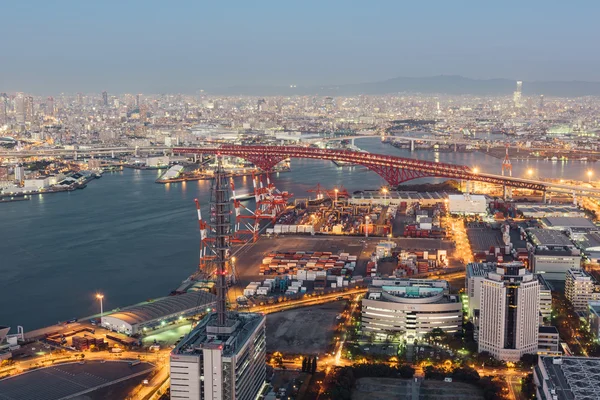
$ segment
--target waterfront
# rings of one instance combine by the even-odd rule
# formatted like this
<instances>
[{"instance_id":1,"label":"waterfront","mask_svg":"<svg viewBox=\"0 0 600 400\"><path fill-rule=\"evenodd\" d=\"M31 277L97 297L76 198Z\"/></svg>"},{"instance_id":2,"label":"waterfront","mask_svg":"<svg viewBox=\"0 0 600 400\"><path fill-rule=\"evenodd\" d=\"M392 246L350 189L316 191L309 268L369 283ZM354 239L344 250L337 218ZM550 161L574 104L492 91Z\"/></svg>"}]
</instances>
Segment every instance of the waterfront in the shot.
<instances>
[{"instance_id":1,"label":"waterfront","mask_svg":"<svg viewBox=\"0 0 600 400\"><path fill-rule=\"evenodd\" d=\"M99 305L93 297L97 290L105 294L104 307L106 311L148 299L166 295L194 270L197 263L199 234L193 199L198 197L204 206L205 217L210 181L202 181L161 185L153 183L161 172L154 170L127 170L105 174L101 180L91 182L86 189L70 192L33 196L31 201L2 204L0 208L0 251L3 256L0 265L0 323L11 326L22 325L29 330L70 318L98 313ZM378 189L384 182L380 177L361 166L340 168L328 161L294 159L292 163L292 172L273 175L278 189L291 191L297 199L315 194L305 192L319 183L330 189L343 184L349 191L360 189ZM356 140L356 145L372 152L419 158L479 167L484 172L499 173L502 160L479 153L441 153L401 150L381 143L378 138ZM571 179L585 179L585 173L594 163L555 163L544 161L514 162L513 176L524 176L529 167L539 171L539 176ZM251 178L236 178L236 190L239 194L250 190Z\"/></svg>"}]
</instances>

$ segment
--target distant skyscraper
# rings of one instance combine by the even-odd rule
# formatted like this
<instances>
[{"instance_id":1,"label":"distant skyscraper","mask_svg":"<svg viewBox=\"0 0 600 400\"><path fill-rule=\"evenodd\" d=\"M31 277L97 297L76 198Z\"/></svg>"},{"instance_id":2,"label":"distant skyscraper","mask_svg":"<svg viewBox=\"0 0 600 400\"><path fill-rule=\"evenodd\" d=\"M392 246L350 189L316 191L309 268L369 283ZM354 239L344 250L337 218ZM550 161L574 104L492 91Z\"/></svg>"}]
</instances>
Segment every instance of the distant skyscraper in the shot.
<instances>
[{"instance_id":1,"label":"distant skyscraper","mask_svg":"<svg viewBox=\"0 0 600 400\"><path fill-rule=\"evenodd\" d=\"M102 93L103 105L106 107L108 107L108 95L106 91L103 91Z\"/></svg>"},{"instance_id":2,"label":"distant skyscraper","mask_svg":"<svg viewBox=\"0 0 600 400\"><path fill-rule=\"evenodd\" d=\"M0 96L0 125L5 124L8 122L8 97L6 93L1 93Z\"/></svg>"},{"instance_id":3,"label":"distant skyscraper","mask_svg":"<svg viewBox=\"0 0 600 400\"><path fill-rule=\"evenodd\" d=\"M82 106L83 104L83 95L82 93L78 93L77 96L77 102L79 106Z\"/></svg>"},{"instance_id":4,"label":"distant skyscraper","mask_svg":"<svg viewBox=\"0 0 600 400\"><path fill-rule=\"evenodd\" d=\"M140 106L141 94L137 94L136 96L135 103L136 108L138 108L139 110Z\"/></svg>"},{"instance_id":5,"label":"distant skyscraper","mask_svg":"<svg viewBox=\"0 0 600 400\"><path fill-rule=\"evenodd\" d=\"M31 122L33 122L34 116L34 100L32 96L27 96L26 99L25 103L26 121Z\"/></svg>"},{"instance_id":6,"label":"distant skyscraper","mask_svg":"<svg viewBox=\"0 0 600 400\"><path fill-rule=\"evenodd\" d=\"M55 111L54 98L51 96L47 98L46 107L46 115L50 116L54 116L55 115Z\"/></svg>"},{"instance_id":7,"label":"distant skyscraper","mask_svg":"<svg viewBox=\"0 0 600 400\"><path fill-rule=\"evenodd\" d=\"M516 90L513 95L513 99L514 105L517 108L521 107L522 87L522 81L517 81L516 84Z\"/></svg>"},{"instance_id":8,"label":"distant skyscraper","mask_svg":"<svg viewBox=\"0 0 600 400\"><path fill-rule=\"evenodd\" d=\"M487 351L497 358L506 361L518 361L523 354L533 354L537 352L538 344L539 308L539 296L540 286L539 282L532 273L528 272L522 263L497 264L496 272L490 272L487 278L482 280L481 286L479 336L479 352Z\"/></svg>"},{"instance_id":9,"label":"distant skyscraper","mask_svg":"<svg viewBox=\"0 0 600 400\"><path fill-rule=\"evenodd\" d=\"M540 95L539 104L539 111L543 111L544 107L544 95Z\"/></svg>"},{"instance_id":10,"label":"distant skyscraper","mask_svg":"<svg viewBox=\"0 0 600 400\"><path fill-rule=\"evenodd\" d=\"M26 110L25 112L26 107L25 102L25 97L23 93L17 93L17 94L14 100L14 107L15 111L16 121L19 124L24 124L25 122Z\"/></svg>"}]
</instances>

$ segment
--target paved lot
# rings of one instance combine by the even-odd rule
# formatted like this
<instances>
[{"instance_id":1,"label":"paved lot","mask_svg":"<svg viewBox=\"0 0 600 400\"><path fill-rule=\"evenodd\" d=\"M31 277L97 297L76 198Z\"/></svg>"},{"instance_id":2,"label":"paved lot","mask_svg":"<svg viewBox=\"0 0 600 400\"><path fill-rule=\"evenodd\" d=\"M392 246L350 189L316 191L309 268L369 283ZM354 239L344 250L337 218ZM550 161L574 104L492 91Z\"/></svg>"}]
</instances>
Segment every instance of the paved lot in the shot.
<instances>
[{"instance_id":1,"label":"paved lot","mask_svg":"<svg viewBox=\"0 0 600 400\"><path fill-rule=\"evenodd\" d=\"M137 375L147 375L155 367L148 363L141 363L135 366L131 367L128 362L116 362L108 361L104 363L94 361L83 364L75 363L40 369L0 381L0 400L57 400L65 397L92 392L96 388L124 378L132 378Z\"/></svg>"},{"instance_id":2,"label":"paved lot","mask_svg":"<svg viewBox=\"0 0 600 400\"><path fill-rule=\"evenodd\" d=\"M340 301L326 304L281 312L267 315L267 352L279 351L283 353L312 355L324 353L332 339L338 321L336 317L344 308L345 302Z\"/></svg>"},{"instance_id":3,"label":"paved lot","mask_svg":"<svg viewBox=\"0 0 600 400\"><path fill-rule=\"evenodd\" d=\"M357 380L356 388L352 394L352 400L394 400L415 399L424 400L479 400L484 398L480 390L475 386L457 382L450 383L430 380L428 381L419 380L419 381L388 378L361 378Z\"/></svg>"}]
</instances>

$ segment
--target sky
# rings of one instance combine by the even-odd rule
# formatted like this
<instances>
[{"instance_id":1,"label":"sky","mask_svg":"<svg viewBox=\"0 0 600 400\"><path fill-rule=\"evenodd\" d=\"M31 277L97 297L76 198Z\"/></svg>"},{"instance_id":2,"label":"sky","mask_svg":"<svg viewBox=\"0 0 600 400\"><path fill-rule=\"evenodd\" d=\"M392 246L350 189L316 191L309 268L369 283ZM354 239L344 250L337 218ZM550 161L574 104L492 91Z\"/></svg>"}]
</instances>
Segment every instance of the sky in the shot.
<instances>
[{"instance_id":1,"label":"sky","mask_svg":"<svg viewBox=\"0 0 600 400\"><path fill-rule=\"evenodd\" d=\"M108 91L114 93L193 93L200 89L245 85L331 85L380 81L399 76L410 77L448 74L480 79L495 78L521 79L525 81L558 80L600 81L600 54L598 50L600 2L594 1L426 1L345 0L263 1L162 1L0 0L2 39L0 43L0 92L21 91L43 95L47 94Z\"/></svg>"}]
</instances>

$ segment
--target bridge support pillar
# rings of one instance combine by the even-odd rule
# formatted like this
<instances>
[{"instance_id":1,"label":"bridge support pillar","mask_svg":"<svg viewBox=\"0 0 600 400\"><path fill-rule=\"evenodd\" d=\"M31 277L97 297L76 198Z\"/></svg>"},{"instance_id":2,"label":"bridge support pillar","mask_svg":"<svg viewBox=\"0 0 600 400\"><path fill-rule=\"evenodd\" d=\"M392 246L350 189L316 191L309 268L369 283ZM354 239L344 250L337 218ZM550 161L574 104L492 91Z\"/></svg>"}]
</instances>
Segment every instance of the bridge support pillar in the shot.
<instances>
[{"instance_id":1,"label":"bridge support pillar","mask_svg":"<svg viewBox=\"0 0 600 400\"><path fill-rule=\"evenodd\" d=\"M457 152L457 143L454 143L454 152Z\"/></svg>"},{"instance_id":2,"label":"bridge support pillar","mask_svg":"<svg viewBox=\"0 0 600 400\"><path fill-rule=\"evenodd\" d=\"M542 193L542 203L544 203L544 205L547 201L547 192L545 189Z\"/></svg>"},{"instance_id":3,"label":"bridge support pillar","mask_svg":"<svg viewBox=\"0 0 600 400\"><path fill-rule=\"evenodd\" d=\"M76 150L74 153L74 160L78 160L78 154Z\"/></svg>"},{"instance_id":4,"label":"bridge support pillar","mask_svg":"<svg viewBox=\"0 0 600 400\"><path fill-rule=\"evenodd\" d=\"M415 148L414 140L410 140L410 151L413 152L414 152Z\"/></svg>"},{"instance_id":5,"label":"bridge support pillar","mask_svg":"<svg viewBox=\"0 0 600 400\"><path fill-rule=\"evenodd\" d=\"M114 159L115 158L115 154L114 149L111 153L111 158Z\"/></svg>"},{"instance_id":6,"label":"bridge support pillar","mask_svg":"<svg viewBox=\"0 0 600 400\"><path fill-rule=\"evenodd\" d=\"M198 161L198 154L195 153L194 156L194 163L197 163Z\"/></svg>"},{"instance_id":7,"label":"bridge support pillar","mask_svg":"<svg viewBox=\"0 0 600 400\"><path fill-rule=\"evenodd\" d=\"M355 143L355 139L353 137L351 140L351 144L354 148Z\"/></svg>"},{"instance_id":8,"label":"bridge support pillar","mask_svg":"<svg viewBox=\"0 0 600 400\"><path fill-rule=\"evenodd\" d=\"M573 196L573 205L577 206L578 205L577 202L576 192L574 190L572 194Z\"/></svg>"}]
</instances>

